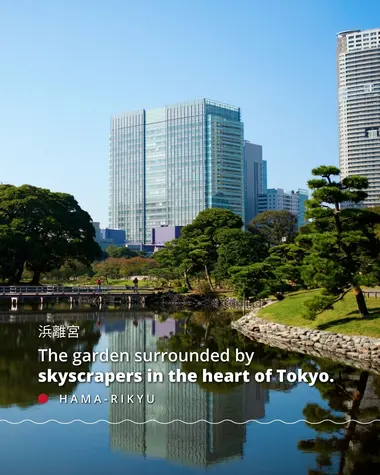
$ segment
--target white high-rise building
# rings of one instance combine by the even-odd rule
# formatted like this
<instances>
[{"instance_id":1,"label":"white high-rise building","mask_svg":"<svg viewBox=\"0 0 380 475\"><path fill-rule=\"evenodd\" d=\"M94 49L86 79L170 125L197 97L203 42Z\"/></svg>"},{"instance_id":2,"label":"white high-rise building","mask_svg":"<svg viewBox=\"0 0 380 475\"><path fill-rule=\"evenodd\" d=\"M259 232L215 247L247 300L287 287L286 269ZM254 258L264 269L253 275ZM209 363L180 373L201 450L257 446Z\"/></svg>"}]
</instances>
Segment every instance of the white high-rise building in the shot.
<instances>
[{"instance_id":1,"label":"white high-rise building","mask_svg":"<svg viewBox=\"0 0 380 475\"><path fill-rule=\"evenodd\" d=\"M359 175L368 177L369 183L368 197L365 203L368 206L380 205L380 28L366 31L354 30L339 33L337 43L339 122L339 158L341 174L341 178L351 175Z\"/></svg>"}]
</instances>

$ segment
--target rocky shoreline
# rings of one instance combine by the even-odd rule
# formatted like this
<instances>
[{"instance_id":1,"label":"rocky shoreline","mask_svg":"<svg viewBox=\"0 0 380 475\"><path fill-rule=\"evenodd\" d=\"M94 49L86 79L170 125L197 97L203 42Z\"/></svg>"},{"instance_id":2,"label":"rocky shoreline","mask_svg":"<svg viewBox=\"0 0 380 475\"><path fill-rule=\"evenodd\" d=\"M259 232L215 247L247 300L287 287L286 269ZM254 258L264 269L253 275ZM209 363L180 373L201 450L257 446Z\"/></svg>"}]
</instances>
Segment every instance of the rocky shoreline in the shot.
<instances>
[{"instance_id":1,"label":"rocky shoreline","mask_svg":"<svg viewBox=\"0 0 380 475\"><path fill-rule=\"evenodd\" d=\"M150 295L145 298L146 307L157 308L176 308L201 309L242 309L243 306L242 302L235 298L224 297L220 297L212 295L194 294L183 294L172 292L168 292L164 293L157 293ZM258 302L246 302L245 308L249 310L253 310L262 306L262 304Z\"/></svg>"},{"instance_id":2,"label":"rocky shoreline","mask_svg":"<svg viewBox=\"0 0 380 475\"><path fill-rule=\"evenodd\" d=\"M277 347L288 351L301 353L316 357L330 359L336 362L357 368L363 370L374 372L380 375L380 339L361 336L354 336L322 331L313 329L294 327L276 323L257 317L258 309L232 323L232 327L249 338L272 347Z\"/></svg>"}]
</instances>

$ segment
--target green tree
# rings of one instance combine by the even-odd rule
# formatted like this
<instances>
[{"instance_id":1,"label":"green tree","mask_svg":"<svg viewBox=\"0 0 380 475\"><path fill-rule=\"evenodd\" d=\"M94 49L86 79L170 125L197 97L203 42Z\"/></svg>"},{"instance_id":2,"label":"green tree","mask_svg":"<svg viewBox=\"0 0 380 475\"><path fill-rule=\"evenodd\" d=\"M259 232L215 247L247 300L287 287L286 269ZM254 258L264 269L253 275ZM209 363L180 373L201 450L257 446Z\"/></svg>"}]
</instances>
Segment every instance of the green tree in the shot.
<instances>
[{"instance_id":1,"label":"green tree","mask_svg":"<svg viewBox=\"0 0 380 475\"><path fill-rule=\"evenodd\" d=\"M360 314L363 318L369 314L360 285L374 285L380 280L380 269L379 260L380 242L375 230L375 226L380 220L380 215L368 209L342 207L343 203L361 203L367 196L368 181L366 177L355 176L347 177L340 181L333 180L341 172L334 166L322 166L312 170L312 175L321 177L308 182L309 188L313 190L312 199L307 202L307 217L312 219L312 223L302 228L301 232L297 239L297 243L308 251L308 255L304 259L302 269L302 278L309 285L314 287L319 286L325 288L328 295L316 302L309 316L314 319L316 314L332 304L353 288Z\"/></svg>"},{"instance_id":2,"label":"green tree","mask_svg":"<svg viewBox=\"0 0 380 475\"><path fill-rule=\"evenodd\" d=\"M231 276L231 268L235 266L243 266L262 261L267 256L267 249L260 236L241 229L221 229L216 235L215 239L218 245L217 250L217 260L215 268L215 275L218 280L229 279Z\"/></svg>"},{"instance_id":3,"label":"green tree","mask_svg":"<svg viewBox=\"0 0 380 475\"><path fill-rule=\"evenodd\" d=\"M121 276L121 266L120 259L113 258L109 258L103 261L98 262L93 265L93 271L95 276L104 278L107 282L109 278L110 279L119 279Z\"/></svg>"},{"instance_id":4,"label":"green tree","mask_svg":"<svg viewBox=\"0 0 380 475\"><path fill-rule=\"evenodd\" d=\"M297 225L297 217L291 212L284 210L279 211L275 210L268 210L256 216L248 225L248 230L255 234L260 234L267 243L271 246L280 244L286 242L292 241L296 233Z\"/></svg>"},{"instance_id":5,"label":"green tree","mask_svg":"<svg viewBox=\"0 0 380 475\"><path fill-rule=\"evenodd\" d=\"M111 279L118 279L135 275L151 275L156 267L157 263L155 259L136 256L131 258L109 258L100 262L96 262L93 266L93 270L96 276L105 278L106 280Z\"/></svg>"},{"instance_id":6,"label":"green tree","mask_svg":"<svg viewBox=\"0 0 380 475\"><path fill-rule=\"evenodd\" d=\"M67 259L72 259L88 265L101 255L101 249L95 241L95 231L89 214L81 209L74 197L68 194L60 193L54 193L49 190L26 185L18 187L11 185L0 185L0 277L14 284L19 283L25 267L33 273L32 284L38 284L41 274L61 267Z\"/></svg>"},{"instance_id":7,"label":"green tree","mask_svg":"<svg viewBox=\"0 0 380 475\"><path fill-rule=\"evenodd\" d=\"M72 279L76 279L83 276L90 276L93 274L91 266L87 265L75 260L68 259L59 269L55 269L48 273L44 274L44 278L48 280L65 281Z\"/></svg>"},{"instance_id":8,"label":"green tree","mask_svg":"<svg viewBox=\"0 0 380 475\"><path fill-rule=\"evenodd\" d=\"M265 262L256 263L240 267L241 266L232 267L230 271L231 275L231 281L237 294L241 297L245 298L258 299L267 297L273 293L281 293L286 290L274 274L272 266L264 261Z\"/></svg>"},{"instance_id":9,"label":"green tree","mask_svg":"<svg viewBox=\"0 0 380 475\"><path fill-rule=\"evenodd\" d=\"M379 240L380 238L380 223L376 223L374 228L375 232L376 235ZM380 206L376 206L376 207L371 208L371 211L377 213L379 216L380 214Z\"/></svg>"},{"instance_id":10,"label":"green tree","mask_svg":"<svg viewBox=\"0 0 380 475\"><path fill-rule=\"evenodd\" d=\"M154 271L157 266L157 263L155 259L146 257L136 256L137 257L119 259L121 267L121 275L126 276L130 276L139 275L143 276L148 275L153 275Z\"/></svg>"},{"instance_id":11,"label":"green tree","mask_svg":"<svg viewBox=\"0 0 380 475\"><path fill-rule=\"evenodd\" d=\"M182 263L182 254L177 243L178 239L176 239L165 243L165 246L154 253L153 258L157 261L158 265L154 273L157 278L164 282L171 281L175 281L179 282L182 276L182 273L180 267ZM185 280L186 283L186 277Z\"/></svg>"},{"instance_id":12,"label":"green tree","mask_svg":"<svg viewBox=\"0 0 380 475\"><path fill-rule=\"evenodd\" d=\"M108 257L115 258L126 258L135 257L139 255L128 247L122 246L111 245L106 248L106 253Z\"/></svg>"},{"instance_id":13,"label":"green tree","mask_svg":"<svg viewBox=\"0 0 380 475\"><path fill-rule=\"evenodd\" d=\"M288 244L280 244L269 249L269 256L265 262L271 266L274 274L278 280L278 281L292 286L296 284L301 286L304 285L301 274L301 266L306 255L305 250L294 243Z\"/></svg>"},{"instance_id":14,"label":"green tree","mask_svg":"<svg viewBox=\"0 0 380 475\"><path fill-rule=\"evenodd\" d=\"M199 213L192 223L186 226L182 230L181 235L184 239L189 241L191 248L189 255L190 259L193 259L203 267L206 279L211 289L214 288L211 279L211 274L216 264L218 258L217 249L218 249L217 234L223 229L229 228L232 229L240 229L244 226L241 218L228 209L210 208Z\"/></svg>"},{"instance_id":15,"label":"green tree","mask_svg":"<svg viewBox=\"0 0 380 475\"><path fill-rule=\"evenodd\" d=\"M155 253L154 257L160 266L157 270L157 275L162 275L162 271L169 279L179 279L183 277L185 286L190 290L192 290L192 286L190 280L190 275L196 268L198 263L195 255L191 255L191 251L194 250L193 240L188 240L180 236L179 238L166 243L164 247Z\"/></svg>"}]
</instances>

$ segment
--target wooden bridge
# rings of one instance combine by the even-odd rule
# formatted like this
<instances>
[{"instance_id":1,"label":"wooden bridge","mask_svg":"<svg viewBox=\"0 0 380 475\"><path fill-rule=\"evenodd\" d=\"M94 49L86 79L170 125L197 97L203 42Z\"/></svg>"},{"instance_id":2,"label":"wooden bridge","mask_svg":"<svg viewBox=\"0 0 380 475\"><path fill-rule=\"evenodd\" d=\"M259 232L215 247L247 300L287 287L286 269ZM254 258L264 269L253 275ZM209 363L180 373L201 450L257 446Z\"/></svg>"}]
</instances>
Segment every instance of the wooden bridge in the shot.
<instances>
[{"instance_id":1,"label":"wooden bridge","mask_svg":"<svg viewBox=\"0 0 380 475\"><path fill-rule=\"evenodd\" d=\"M54 300L58 303L63 300L68 300L71 307L74 305L84 301L96 304L101 308L102 304L115 302L138 303L145 307L145 300L146 296L151 295L158 289L143 287L138 288L126 286L70 286L48 285L46 286L0 286L0 299L6 299L11 301L11 310L18 310L18 304L30 300L38 300L42 311L45 302Z\"/></svg>"}]
</instances>

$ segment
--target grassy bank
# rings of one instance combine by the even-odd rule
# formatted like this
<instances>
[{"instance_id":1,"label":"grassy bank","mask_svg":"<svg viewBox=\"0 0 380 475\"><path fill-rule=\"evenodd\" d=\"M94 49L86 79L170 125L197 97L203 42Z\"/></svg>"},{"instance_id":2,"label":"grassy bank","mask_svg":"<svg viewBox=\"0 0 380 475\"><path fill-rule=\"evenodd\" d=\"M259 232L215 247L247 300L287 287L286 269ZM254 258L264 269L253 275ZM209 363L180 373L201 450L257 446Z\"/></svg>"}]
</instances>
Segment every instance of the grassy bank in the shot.
<instances>
[{"instance_id":1,"label":"grassy bank","mask_svg":"<svg viewBox=\"0 0 380 475\"><path fill-rule=\"evenodd\" d=\"M367 305L371 315L365 319L360 318L356 303L356 299L352 293L347 294L343 299L335 304L333 310L327 310L320 314L315 321L310 321L305 319L301 316L304 309L303 303L320 292L319 290L298 292L287 296L283 301L277 302L262 310L258 313L258 317L264 318L274 322L295 326L313 328L326 331L346 334L351 335L362 335L380 338L380 299L372 298L366 298Z\"/></svg>"}]
</instances>

